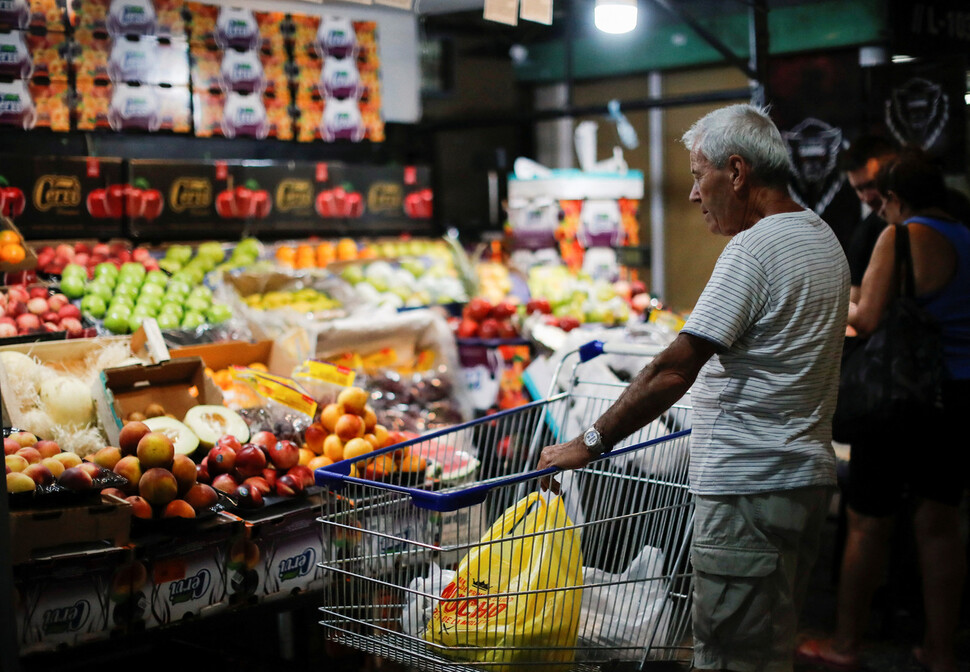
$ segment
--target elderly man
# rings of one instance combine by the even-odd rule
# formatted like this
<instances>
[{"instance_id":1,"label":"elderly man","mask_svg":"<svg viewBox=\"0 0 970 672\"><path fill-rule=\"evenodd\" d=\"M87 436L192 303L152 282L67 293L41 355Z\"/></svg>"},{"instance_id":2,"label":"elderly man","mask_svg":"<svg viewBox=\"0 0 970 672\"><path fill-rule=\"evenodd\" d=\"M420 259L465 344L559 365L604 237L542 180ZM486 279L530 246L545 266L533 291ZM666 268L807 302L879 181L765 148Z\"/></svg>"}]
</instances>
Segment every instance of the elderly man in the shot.
<instances>
[{"instance_id":1,"label":"elderly man","mask_svg":"<svg viewBox=\"0 0 970 672\"><path fill-rule=\"evenodd\" d=\"M696 669L791 671L797 620L835 477L835 459L831 444L831 420L837 394L840 357L848 310L849 274L845 256L831 228L813 212L801 209L788 195L790 160L779 132L765 112L749 105L733 105L705 115L684 136L694 182L689 199L699 205L710 232L731 237L684 328L669 347L640 372L621 397L579 438L543 449L539 467L579 468L658 416L692 387L693 425L689 482L696 501L692 555L695 578L693 617Z\"/></svg>"}]
</instances>

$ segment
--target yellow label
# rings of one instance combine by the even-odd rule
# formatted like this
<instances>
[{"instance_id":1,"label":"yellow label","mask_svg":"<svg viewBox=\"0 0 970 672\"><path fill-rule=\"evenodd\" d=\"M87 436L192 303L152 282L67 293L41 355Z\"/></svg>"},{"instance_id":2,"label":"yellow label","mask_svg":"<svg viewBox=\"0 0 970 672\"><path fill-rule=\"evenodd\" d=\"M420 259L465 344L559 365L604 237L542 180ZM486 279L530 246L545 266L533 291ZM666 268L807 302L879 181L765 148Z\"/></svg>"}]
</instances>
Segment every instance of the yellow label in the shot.
<instances>
[{"instance_id":1,"label":"yellow label","mask_svg":"<svg viewBox=\"0 0 970 672\"><path fill-rule=\"evenodd\" d=\"M354 371L342 366L338 366L332 363L315 360L305 360L301 366L306 370L296 373L297 377L309 379L338 385L346 387L352 386L356 375Z\"/></svg>"},{"instance_id":2,"label":"yellow label","mask_svg":"<svg viewBox=\"0 0 970 672\"><path fill-rule=\"evenodd\" d=\"M685 320L672 312L653 310L649 316L649 322L657 324L668 328L674 331L679 332L685 324Z\"/></svg>"},{"instance_id":3,"label":"yellow label","mask_svg":"<svg viewBox=\"0 0 970 672\"><path fill-rule=\"evenodd\" d=\"M368 355L362 357L362 365L365 370L373 370L393 367L398 361L398 357L396 349L387 347Z\"/></svg>"},{"instance_id":4,"label":"yellow label","mask_svg":"<svg viewBox=\"0 0 970 672\"><path fill-rule=\"evenodd\" d=\"M212 202L212 184L208 179L183 177L177 179L172 183L169 194L169 204L172 210L177 213L194 208L202 208L210 206Z\"/></svg>"},{"instance_id":5,"label":"yellow label","mask_svg":"<svg viewBox=\"0 0 970 672\"><path fill-rule=\"evenodd\" d=\"M371 185L368 191L367 198L367 210L373 213L401 210L403 197L403 191L401 185L393 183L378 182Z\"/></svg>"},{"instance_id":6,"label":"yellow label","mask_svg":"<svg viewBox=\"0 0 970 672\"><path fill-rule=\"evenodd\" d=\"M312 418L316 414L317 405L314 399L307 394L296 382L290 379L242 367L232 367L232 379L246 382L254 386L259 395L291 408Z\"/></svg>"},{"instance_id":7,"label":"yellow label","mask_svg":"<svg viewBox=\"0 0 970 672\"><path fill-rule=\"evenodd\" d=\"M60 207L78 207L81 202L81 188L79 180L75 176L52 175L45 175L38 179L34 186L33 195L34 204L37 210L43 212Z\"/></svg>"},{"instance_id":8,"label":"yellow label","mask_svg":"<svg viewBox=\"0 0 970 672\"><path fill-rule=\"evenodd\" d=\"M313 187L311 182L307 180L292 179L288 178L281 181L276 190L275 200L277 209L283 212L308 209L313 205Z\"/></svg>"}]
</instances>

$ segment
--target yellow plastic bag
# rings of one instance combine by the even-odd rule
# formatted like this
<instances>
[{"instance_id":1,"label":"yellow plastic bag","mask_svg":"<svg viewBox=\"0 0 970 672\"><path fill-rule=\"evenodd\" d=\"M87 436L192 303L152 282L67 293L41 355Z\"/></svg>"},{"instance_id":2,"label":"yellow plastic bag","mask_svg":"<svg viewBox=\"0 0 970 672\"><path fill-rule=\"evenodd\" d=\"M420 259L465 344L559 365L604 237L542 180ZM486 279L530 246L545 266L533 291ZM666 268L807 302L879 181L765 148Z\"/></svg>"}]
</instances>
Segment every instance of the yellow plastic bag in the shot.
<instances>
[{"instance_id":1,"label":"yellow plastic bag","mask_svg":"<svg viewBox=\"0 0 970 672\"><path fill-rule=\"evenodd\" d=\"M490 663L489 670L507 671L522 663L544 663L543 670L565 670L573 660L579 622L583 581L579 532L572 527L561 497L555 497L549 502L537 493L532 493L507 509L459 564L455 577L443 591L424 634L424 640L447 647L443 654L458 660Z\"/></svg>"}]
</instances>

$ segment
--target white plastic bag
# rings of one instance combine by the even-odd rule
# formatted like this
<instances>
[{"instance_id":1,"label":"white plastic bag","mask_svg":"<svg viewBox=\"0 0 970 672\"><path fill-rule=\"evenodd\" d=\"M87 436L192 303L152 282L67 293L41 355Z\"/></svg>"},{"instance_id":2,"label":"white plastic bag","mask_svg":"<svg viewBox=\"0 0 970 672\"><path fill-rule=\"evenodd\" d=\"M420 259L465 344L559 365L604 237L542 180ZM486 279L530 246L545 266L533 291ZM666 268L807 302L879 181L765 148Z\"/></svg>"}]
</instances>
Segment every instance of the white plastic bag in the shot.
<instances>
[{"instance_id":1,"label":"white plastic bag","mask_svg":"<svg viewBox=\"0 0 970 672\"><path fill-rule=\"evenodd\" d=\"M406 604L402 610L401 619L402 631L409 636L420 637L431 618L438 598L443 590L455 577L455 572L450 570L441 570L437 564L431 563L428 577L417 577L408 584L408 591L405 595Z\"/></svg>"}]
</instances>

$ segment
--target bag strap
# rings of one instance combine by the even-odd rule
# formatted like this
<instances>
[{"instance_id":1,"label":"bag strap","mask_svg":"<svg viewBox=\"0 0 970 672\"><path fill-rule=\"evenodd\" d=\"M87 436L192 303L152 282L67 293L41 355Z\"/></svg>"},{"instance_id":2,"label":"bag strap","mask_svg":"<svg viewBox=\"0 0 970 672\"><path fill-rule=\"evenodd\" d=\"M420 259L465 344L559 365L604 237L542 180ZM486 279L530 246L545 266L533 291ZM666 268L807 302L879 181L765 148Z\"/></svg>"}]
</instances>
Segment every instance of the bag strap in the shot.
<instances>
[{"instance_id":1,"label":"bag strap","mask_svg":"<svg viewBox=\"0 0 970 672\"><path fill-rule=\"evenodd\" d=\"M915 280L912 261L910 241L908 229L905 224L894 225L895 231L895 268L900 297L913 298L915 294Z\"/></svg>"}]
</instances>

